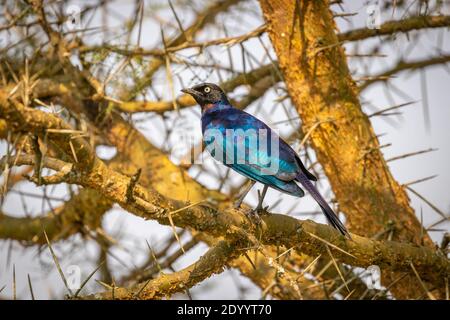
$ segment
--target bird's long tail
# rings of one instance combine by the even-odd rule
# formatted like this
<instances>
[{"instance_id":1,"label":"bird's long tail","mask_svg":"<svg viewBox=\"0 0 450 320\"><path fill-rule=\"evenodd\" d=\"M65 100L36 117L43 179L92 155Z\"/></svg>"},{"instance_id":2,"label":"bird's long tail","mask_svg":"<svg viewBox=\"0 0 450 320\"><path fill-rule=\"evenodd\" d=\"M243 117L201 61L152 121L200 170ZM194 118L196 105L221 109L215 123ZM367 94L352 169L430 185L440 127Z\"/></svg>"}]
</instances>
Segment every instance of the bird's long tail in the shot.
<instances>
[{"instance_id":1,"label":"bird's long tail","mask_svg":"<svg viewBox=\"0 0 450 320\"><path fill-rule=\"evenodd\" d=\"M319 205L330 224L342 234L347 238L352 239L349 233L345 227L323 197L320 194L316 188L311 182L304 174L300 173L297 177L297 179L301 184L311 195Z\"/></svg>"}]
</instances>

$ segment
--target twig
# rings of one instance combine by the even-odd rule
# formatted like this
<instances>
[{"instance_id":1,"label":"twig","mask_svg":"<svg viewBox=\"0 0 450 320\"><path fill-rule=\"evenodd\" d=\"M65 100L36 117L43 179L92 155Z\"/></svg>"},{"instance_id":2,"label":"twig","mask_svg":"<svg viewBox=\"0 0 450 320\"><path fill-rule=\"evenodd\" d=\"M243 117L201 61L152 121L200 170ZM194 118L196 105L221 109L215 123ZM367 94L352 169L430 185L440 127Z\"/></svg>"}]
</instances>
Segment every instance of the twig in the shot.
<instances>
[{"instance_id":1,"label":"twig","mask_svg":"<svg viewBox=\"0 0 450 320\"><path fill-rule=\"evenodd\" d=\"M31 279L29 274L27 274L29 288L32 301L33 300L35 300L35 298L32 286Z\"/></svg>"},{"instance_id":2,"label":"twig","mask_svg":"<svg viewBox=\"0 0 450 320\"><path fill-rule=\"evenodd\" d=\"M43 230L44 235L55 264L63 282L70 295L73 296L73 294L71 290L68 285L66 278L62 270L56 255L54 252L45 230Z\"/></svg>"},{"instance_id":3,"label":"twig","mask_svg":"<svg viewBox=\"0 0 450 320\"><path fill-rule=\"evenodd\" d=\"M436 300L436 299L433 295L427 288L425 284L420 277L420 276L415 268L413 263L411 262L410 264L411 268L418 279L422 287L427 294L430 300Z\"/></svg>"}]
</instances>

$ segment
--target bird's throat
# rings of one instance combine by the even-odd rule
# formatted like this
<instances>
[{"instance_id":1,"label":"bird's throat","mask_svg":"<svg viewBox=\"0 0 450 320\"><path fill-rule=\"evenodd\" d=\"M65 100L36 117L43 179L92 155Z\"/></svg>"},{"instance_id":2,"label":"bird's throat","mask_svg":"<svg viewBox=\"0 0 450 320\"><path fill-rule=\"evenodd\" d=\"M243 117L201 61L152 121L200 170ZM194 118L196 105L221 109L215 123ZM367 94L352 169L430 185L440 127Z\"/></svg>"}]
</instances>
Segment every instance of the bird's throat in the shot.
<instances>
[{"instance_id":1,"label":"bird's throat","mask_svg":"<svg viewBox=\"0 0 450 320\"><path fill-rule=\"evenodd\" d=\"M211 103L209 104L207 104L203 105L202 110L203 113L208 111L212 109L217 105Z\"/></svg>"},{"instance_id":2,"label":"bird's throat","mask_svg":"<svg viewBox=\"0 0 450 320\"><path fill-rule=\"evenodd\" d=\"M233 107L227 102L226 103L222 102L217 102L219 103L210 103L202 105L202 115L226 109L229 109Z\"/></svg>"}]
</instances>

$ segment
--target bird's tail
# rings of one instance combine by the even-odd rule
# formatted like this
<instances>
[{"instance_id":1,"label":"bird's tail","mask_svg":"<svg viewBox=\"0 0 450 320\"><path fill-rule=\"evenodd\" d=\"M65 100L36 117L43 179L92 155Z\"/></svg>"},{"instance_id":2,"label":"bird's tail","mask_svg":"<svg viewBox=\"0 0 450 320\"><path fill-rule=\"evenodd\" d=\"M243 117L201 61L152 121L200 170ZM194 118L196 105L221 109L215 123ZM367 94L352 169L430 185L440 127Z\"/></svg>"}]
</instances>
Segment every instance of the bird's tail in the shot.
<instances>
[{"instance_id":1,"label":"bird's tail","mask_svg":"<svg viewBox=\"0 0 450 320\"><path fill-rule=\"evenodd\" d=\"M345 227L323 197L320 194L316 188L311 182L304 174L300 173L297 177L297 179L301 184L311 195L319 205L330 224L342 234L347 238L352 239L349 233Z\"/></svg>"}]
</instances>

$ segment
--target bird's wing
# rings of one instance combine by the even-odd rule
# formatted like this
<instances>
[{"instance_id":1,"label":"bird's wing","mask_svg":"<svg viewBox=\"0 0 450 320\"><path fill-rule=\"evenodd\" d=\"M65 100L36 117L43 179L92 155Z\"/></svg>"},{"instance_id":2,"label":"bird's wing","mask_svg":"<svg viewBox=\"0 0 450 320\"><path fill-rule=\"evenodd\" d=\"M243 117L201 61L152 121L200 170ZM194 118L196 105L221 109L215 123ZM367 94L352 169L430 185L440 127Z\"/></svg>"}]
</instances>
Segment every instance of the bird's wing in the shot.
<instances>
[{"instance_id":1,"label":"bird's wing","mask_svg":"<svg viewBox=\"0 0 450 320\"><path fill-rule=\"evenodd\" d=\"M279 179L275 176L269 175L260 175L257 170L252 170L252 168L244 165L227 165L234 170L252 180L262 183L280 191L294 196L301 197L305 195L304 191L293 181L284 181Z\"/></svg>"},{"instance_id":2,"label":"bird's wing","mask_svg":"<svg viewBox=\"0 0 450 320\"><path fill-rule=\"evenodd\" d=\"M206 126L206 129L213 129L222 133L222 141L215 141L219 144L212 147L216 150L212 152L215 158L241 173L253 176L272 176L280 180L285 182L294 180L301 169L301 164L295 152L272 130L264 123L246 112L236 109L228 109L217 113ZM205 142L208 146L208 135L204 133ZM217 150L224 150L222 155ZM229 134L233 133L233 136L227 135L227 128Z\"/></svg>"},{"instance_id":3,"label":"bird's wing","mask_svg":"<svg viewBox=\"0 0 450 320\"><path fill-rule=\"evenodd\" d=\"M242 119L245 124L244 127L250 126L254 126L258 128L270 130L273 134L276 139L278 139L279 143L278 153L280 162L279 163L281 176L278 178L284 180L284 176L287 172L286 180L290 180L292 177L291 173L294 168L298 171L302 172L308 179L313 181L317 181L317 179L312 173L308 171L295 151L269 127L266 124L255 117L241 110L237 110L235 117L241 119L239 112L243 113Z\"/></svg>"}]
</instances>

